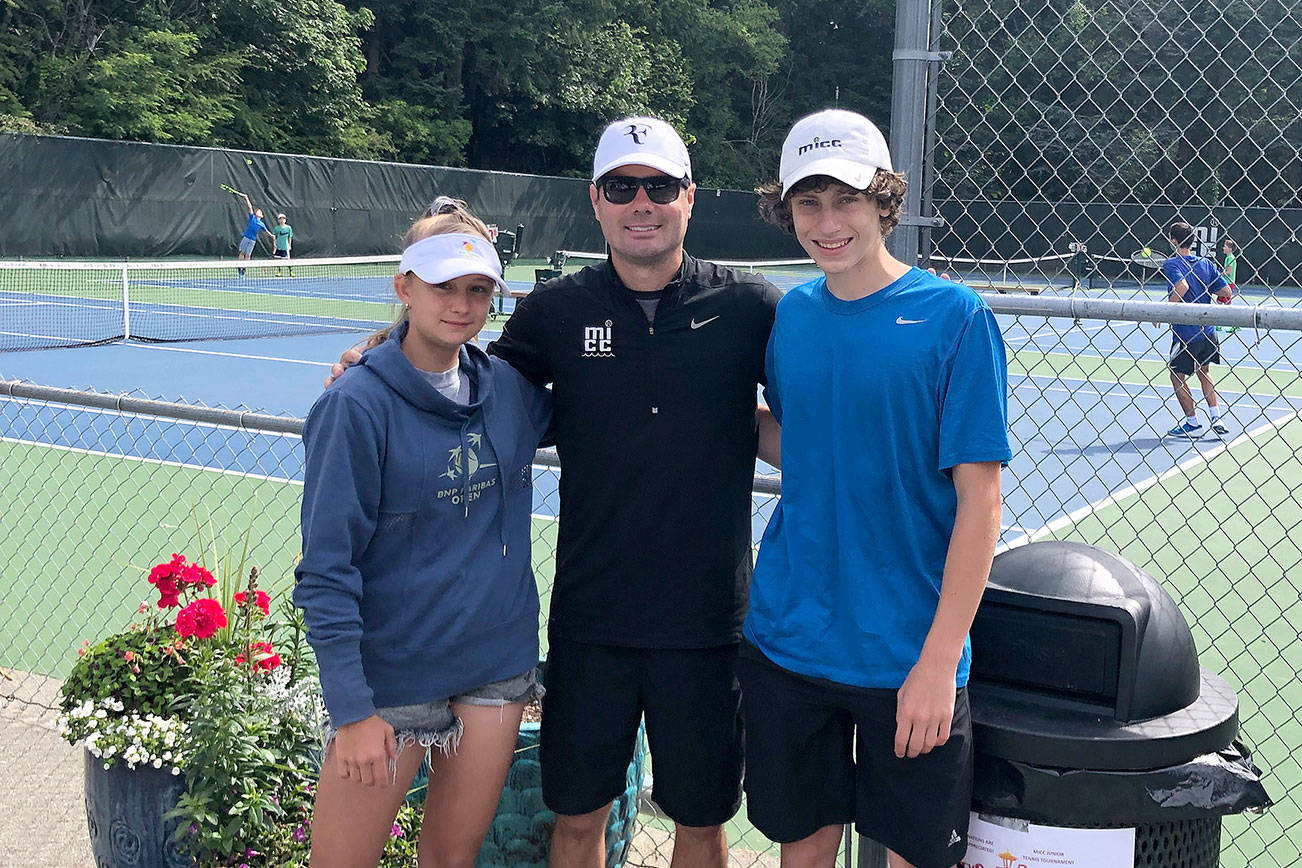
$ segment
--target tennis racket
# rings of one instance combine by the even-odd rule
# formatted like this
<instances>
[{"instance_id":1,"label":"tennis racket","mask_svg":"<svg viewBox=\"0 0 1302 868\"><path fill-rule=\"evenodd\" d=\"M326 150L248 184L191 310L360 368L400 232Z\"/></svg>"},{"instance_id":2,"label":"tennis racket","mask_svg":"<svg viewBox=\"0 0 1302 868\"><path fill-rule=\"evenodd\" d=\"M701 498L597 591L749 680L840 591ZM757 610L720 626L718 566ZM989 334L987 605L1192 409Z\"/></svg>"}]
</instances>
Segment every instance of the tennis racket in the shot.
<instances>
[{"instance_id":1,"label":"tennis racket","mask_svg":"<svg viewBox=\"0 0 1302 868\"><path fill-rule=\"evenodd\" d=\"M218 186L222 191L236 195L242 195L242 193L228 185L223 183Z\"/></svg>"}]
</instances>

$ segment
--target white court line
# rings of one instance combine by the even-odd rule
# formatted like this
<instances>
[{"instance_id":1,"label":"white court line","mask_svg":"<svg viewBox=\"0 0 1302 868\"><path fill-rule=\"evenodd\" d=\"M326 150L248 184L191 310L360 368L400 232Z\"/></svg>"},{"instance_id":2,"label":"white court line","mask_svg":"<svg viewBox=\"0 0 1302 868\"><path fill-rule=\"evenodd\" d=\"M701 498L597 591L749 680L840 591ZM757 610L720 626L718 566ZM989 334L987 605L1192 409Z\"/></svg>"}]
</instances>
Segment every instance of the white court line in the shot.
<instances>
[{"instance_id":1,"label":"white court line","mask_svg":"<svg viewBox=\"0 0 1302 868\"><path fill-rule=\"evenodd\" d=\"M1032 332L1021 338L1009 338L1005 337L1005 343L1012 343L1016 341L1030 341L1044 336L1036 333ZM1100 331L1108 328L1108 325L1101 325L1097 326L1080 326L1079 331ZM1073 328L1066 331L1061 331L1053 330L1052 334L1059 337L1077 330ZM1060 352L1066 353L1066 349Z\"/></svg>"},{"instance_id":2,"label":"white court line","mask_svg":"<svg viewBox=\"0 0 1302 868\"><path fill-rule=\"evenodd\" d=\"M60 342L59 345L47 348L33 347L34 350L47 349L59 349L66 348L67 342L72 341L85 344L96 344L104 342L94 338L77 338L66 335L53 335L35 334L7 331L0 331L0 335L16 337L40 339Z\"/></svg>"},{"instance_id":3,"label":"white court line","mask_svg":"<svg viewBox=\"0 0 1302 868\"><path fill-rule=\"evenodd\" d=\"M1023 543L1032 542L1053 534L1065 527L1075 524L1085 517L1106 507L1138 494L1175 475L1184 473L1197 465L1207 463L1220 454L1241 443L1248 442L1263 433L1276 429L1289 422L1302 416L1302 410L1296 410L1278 419L1264 424L1255 429L1245 432L1232 441L1221 444L1207 451L1201 451L1178 465L1160 474L1121 489L1096 502L1089 504L1055 520L1037 530L1005 544L1001 543L996 550L1000 551Z\"/></svg>"},{"instance_id":4,"label":"white court line","mask_svg":"<svg viewBox=\"0 0 1302 868\"><path fill-rule=\"evenodd\" d=\"M38 447L64 452L111 458L140 463L189 469L218 474L235 476L247 479L270 481L298 486L302 486L303 482L280 477L249 473L194 464L133 456L97 450L91 450L16 438L0 437L0 441L14 444Z\"/></svg>"},{"instance_id":5,"label":"white court line","mask_svg":"<svg viewBox=\"0 0 1302 868\"><path fill-rule=\"evenodd\" d=\"M1073 352L1068 348L1049 351L1032 351L1040 358L1055 357L1059 356L1074 360L1079 359L1108 361L1115 357L1101 352L1089 353L1082 352L1078 353ZM1228 370L1240 370L1267 373L1279 373L1280 369L1235 362L1231 363L1223 362L1219 364ZM1167 365L1169 357L1156 354L1151 356L1146 352L1136 357L1126 357L1133 361ZM1014 348L1014 353L1020 352Z\"/></svg>"},{"instance_id":6,"label":"white court line","mask_svg":"<svg viewBox=\"0 0 1302 868\"><path fill-rule=\"evenodd\" d=\"M330 367L334 362L325 362L247 354L195 349L138 342L118 342L119 345L161 351L197 354L231 358L299 364L323 367Z\"/></svg>"},{"instance_id":7,"label":"white court line","mask_svg":"<svg viewBox=\"0 0 1302 868\"><path fill-rule=\"evenodd\" d=\"M1173 393L1162 394L1152 391L1161 386L1161 383L1122 383L1118 381L1114 384L1123 388L1132 388L1146 391L1130 392L1126 391L1118 392L1112 390L1104 391L1095 390L1099 397L1125 397L1158 400L1164 402L1173 397ZM1074 378L1040 374L1013 374L1012 377L1019 377L1025 380L1047 380L1051 382L1074 382L1085 384L1097 385L1098 381L1081 378ZM1218 396L1225 393L1272 401L1286 397L1275 392L1271 394L1250 392L1225 392L1218 386ZM1075 395L1076 390L1051 386L1037 389L1041 392L1063 392ZM1272 403L1264 406L1257 404L1261 409L1291 411L1295 409L1292 405L1277 406Z\"/></svg>"},{"instance_id":8,"label":"white court line","mask_svg":"<svg viewBox=\"0 0 1302 868\"><path fill-rule=\"evenodd\" d=\"M211 467L193 464L132 456L104 451L79 448L9 437L0 437L0 441L20 445L44 448L56 451L133 461L138 463L189 469L243 478L276 482L302 487L304 483L299 480ZM531 519L547 521L558 521L558 517L531 513Z\"/></svg>"}]
</instances>

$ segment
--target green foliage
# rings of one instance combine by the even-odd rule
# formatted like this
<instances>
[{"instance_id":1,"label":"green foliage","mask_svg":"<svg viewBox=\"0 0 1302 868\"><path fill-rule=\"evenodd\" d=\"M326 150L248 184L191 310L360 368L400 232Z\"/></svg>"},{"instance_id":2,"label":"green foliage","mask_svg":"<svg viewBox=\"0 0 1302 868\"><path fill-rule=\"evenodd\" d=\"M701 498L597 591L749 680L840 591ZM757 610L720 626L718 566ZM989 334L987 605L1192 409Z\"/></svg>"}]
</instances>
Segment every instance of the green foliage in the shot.
<instances>
[{"instance_id":1,"label":"green foliage","mask_svg":"<svg viewBox=\"0 0 1302 868\"><path fill-rule=\"evenodd\" d=\"M318 738L312 721L287 711L282 698L248 688L247 674L233 667L213 668L206 689L194 701L188 741L186 787L172 815L179 819L178 836L203 866L231 864L230 856L249 858L248 851L265 852L283 820L311 802L310 785L316 773L314 750Z\"/></svg>"},{"instance_id":2,"label":"green foliage","mask_svg":"<svg viewBox=\"0 0 1302 868\"><path fill-rule=\"evenodd\" d=\"M206 649L176 651L176 632L171 626L152 623L109 636L94 644L85 646L61 689L61 709L66 713L85 700L96 703L112 698L122 704L126 713L151 714L169 716L176 714L186 699L202 691L204 666L201 659Z\"/></svg>"},{"instance_id":3,"label":"green foliage","mask_svg":"<svg viewBox=\"0 0 1302 868\"><path fill-rule=\"evenodd\" d=\"M424 106L413 104L401 98L389 98L381 101L371 112L369 122L379 138L373 148L379 158L420 164L457 166L464 164L464 152L471 133L471 123L463 118L444 119L437 111Z\"/></svg>"},{"instance_id":4,"label":"green foliage","mask_svg":"<svg viewBox=\"0 0 1302 868\"><path fill-rule=\"evenodd\" d=\"M50 59L51 75L72 75L70 67L83 69L79 91L70 101L70 113L77 118L79 127L89 135L109 138L174 143L202 144L209 141L214 129L233 118L237 98L231 87L241 58L236 53L204 58L199 56L200 42L196 34L152 30L130 37L118 49L83 60Z\"/></svg>"},{"instance_id":5,"label":"green foliage","mask_svg":"<svg viewBox=\"0 0 1302 868\"><path fill-rule=\"evenodd\" d=\"M1010 195L1020 200L1092 200L1221 204L1296 203L1298 185L1288 180L1302 137L1296 101L1279 97L1302 83L1302 64L1283 47L1302 43L1302 24L1280 0L1249 4L1240 0L1197 0L1169 10L1144 3L1117 3L1110 0L1044 0L1036 2L958 0L949 15L948 32L957 51L949 79L942 79L938 140L957 143L937 150L938 194L969 197ZM1257 83L1272 82L1258 93Z\"/></svg>"}]
</instances>

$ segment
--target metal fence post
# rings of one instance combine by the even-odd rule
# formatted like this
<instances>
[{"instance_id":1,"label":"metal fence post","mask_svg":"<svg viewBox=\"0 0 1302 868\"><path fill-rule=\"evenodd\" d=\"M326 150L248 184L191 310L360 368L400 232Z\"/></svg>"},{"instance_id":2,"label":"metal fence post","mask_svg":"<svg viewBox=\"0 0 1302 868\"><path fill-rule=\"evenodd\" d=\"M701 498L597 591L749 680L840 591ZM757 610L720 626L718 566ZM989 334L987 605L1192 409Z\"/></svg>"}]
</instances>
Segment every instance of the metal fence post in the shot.
<instances>
[{"instance_id":1,"label":"metal fence post","mask_svg":"<svg viewBox=\"0 0 1302 868\"><path fill-rule=\"evenodd\" d=\"M894 256L907 264L916 264L918 260L920 227L925 223L920 216L924 182L924 151L926 143L929 64L940 58L931 49L931 0L900 0L897 7L890 134L892 160L895 170L905 173L910 182L904 204L905 217L887 240L888 247Z\"/></svg>"}]
</instances>

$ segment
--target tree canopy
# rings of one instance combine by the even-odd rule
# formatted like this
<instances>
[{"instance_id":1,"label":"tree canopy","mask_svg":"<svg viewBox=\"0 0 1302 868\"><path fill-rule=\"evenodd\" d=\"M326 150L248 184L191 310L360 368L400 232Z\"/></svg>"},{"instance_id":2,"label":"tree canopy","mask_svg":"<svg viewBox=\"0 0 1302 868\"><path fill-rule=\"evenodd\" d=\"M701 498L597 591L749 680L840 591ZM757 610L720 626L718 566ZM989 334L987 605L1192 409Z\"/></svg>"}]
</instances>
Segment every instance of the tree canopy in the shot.
<instances>
[{"instance_id":1,"label":"tree canopy","mask_svg":"<svg viewBox=\"0 0 1302 868\"><path fill-rule=\"evenodd\" d=\"M781 137L795 117L833 104L864 112L886 129L890 120L894 0L498 0L8 0L0 6L0 129L388 160L529 173L584 176L599 129L618 116L649 112L674 122L690 145L698 182L747 189L774 176ZM1212 203L1298 205L1302 180L1302 118L1296 95L1302 80L1302 19L1290 0L1189 0L1177 9L1165 0L944 0L945 47L956 52L941 77L936 136L937 196L1056 200L1196 198Z\"/></svg>"},{"instance_id":2,"label":"tree canopy","mask_svg":"<svg viewBox=\"0 0 1302 868\"><path fill-rule=\"evenodd\" d=\"M777 148L788 124L800 114L838 103L887 122L891 41L886 0L871 0L853 14L838 13L833 0L571 0L122 0L13 0L0 6L0 129L400 161L546 174L584 176L599 129L622 114L651 113L667 118L683 132L692 149L697 179L710 186L750 187L775 173Z\"/></svg>"}]
</instances>

